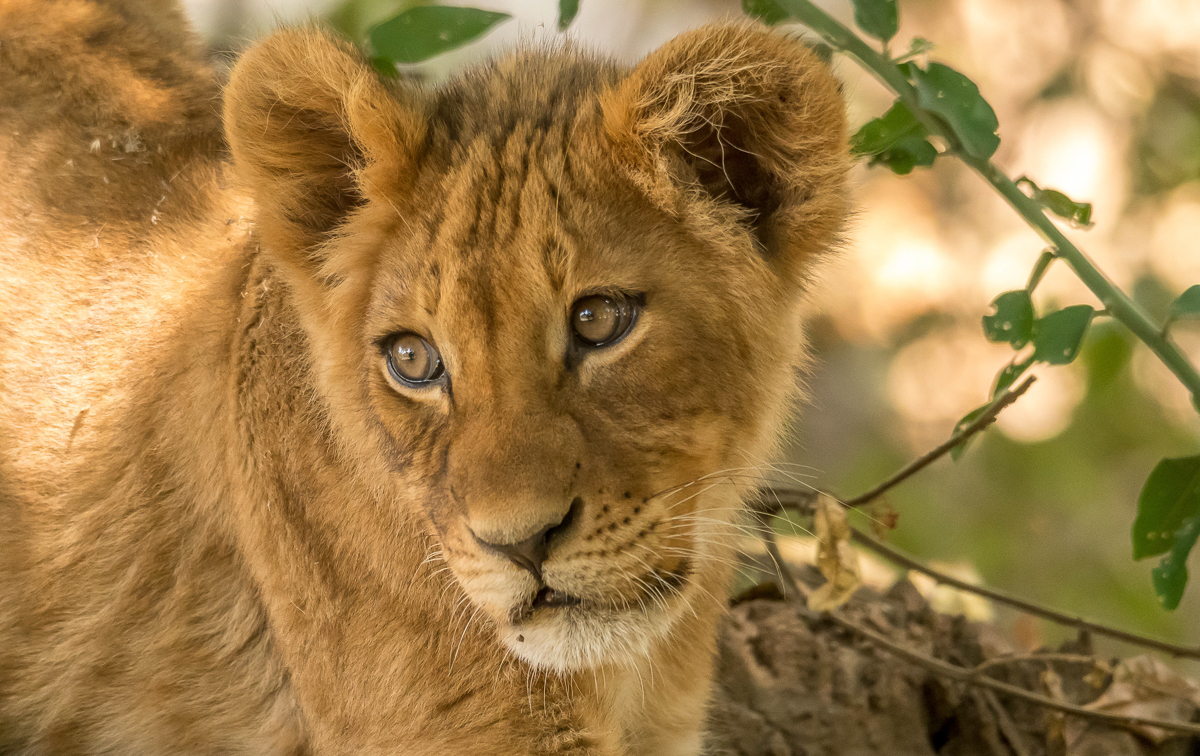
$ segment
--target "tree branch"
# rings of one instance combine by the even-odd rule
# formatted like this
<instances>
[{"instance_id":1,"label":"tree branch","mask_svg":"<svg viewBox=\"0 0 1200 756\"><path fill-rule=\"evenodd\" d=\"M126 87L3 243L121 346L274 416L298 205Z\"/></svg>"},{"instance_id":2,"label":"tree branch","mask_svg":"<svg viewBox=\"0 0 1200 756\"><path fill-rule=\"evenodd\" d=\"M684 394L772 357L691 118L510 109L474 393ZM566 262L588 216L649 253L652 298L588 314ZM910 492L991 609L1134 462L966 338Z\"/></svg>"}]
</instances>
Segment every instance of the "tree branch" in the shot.
<instances>
[{"instance_id":1,"label":"tree branch","mask_svg":"<svg viewBox=\"0 0 1200 756\"><path fill-rule=\"evenodd\" d=\"M872 501L959 446L992 424L1000 413L1025 393L1037 378L1030 375L1016 388L1006 392L994 401L981 415L960 431L952 435L947 441L913 461L886 480L863 494L843 502L846 507L855 508Z\"/></svg>"},{"instance_id":2,"label":"tree branch","mask_svg":"<svg viewBox=\"0 0 1200 756\"><path fill-rule=\"evenodd\" d=\"M1060 612L1024 599L1018 598L991 588L971 584L928 567L917 560L877 540L857 529L852 528L852 540L898 565L925 575L940 583L1010 606L1030 615L1041 617L1061 625L1091 632L1125 642L1159 651L1178 658L1200 659L1200 648L1183 646L1129 632Z\"/></svg>"}]
</instances>

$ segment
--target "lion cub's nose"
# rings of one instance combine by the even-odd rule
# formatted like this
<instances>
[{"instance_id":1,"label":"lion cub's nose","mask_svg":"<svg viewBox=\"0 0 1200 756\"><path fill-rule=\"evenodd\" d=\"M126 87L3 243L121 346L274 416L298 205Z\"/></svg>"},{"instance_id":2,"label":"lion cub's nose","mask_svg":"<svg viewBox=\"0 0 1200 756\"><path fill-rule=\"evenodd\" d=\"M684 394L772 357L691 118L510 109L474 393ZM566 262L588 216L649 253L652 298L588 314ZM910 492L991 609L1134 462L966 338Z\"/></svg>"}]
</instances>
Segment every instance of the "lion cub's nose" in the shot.
<instances>
[{"instance_id":1,"label":"lion cub's nose","mask_svg":"<svg viewBox=\"0 0 1200 756\"><path fill-rule=\"evenodd\" d=\"M541 568L552 542L564 533L578 517L579 512L582 508L582 500L576 497L565 515L557 522L547 525L523 540L507 543L495 543L487 541L472 532L477 542L485 548L503 556L518 566L528 571L540 582L542 581Z\"/></svg>"}]
</instances>

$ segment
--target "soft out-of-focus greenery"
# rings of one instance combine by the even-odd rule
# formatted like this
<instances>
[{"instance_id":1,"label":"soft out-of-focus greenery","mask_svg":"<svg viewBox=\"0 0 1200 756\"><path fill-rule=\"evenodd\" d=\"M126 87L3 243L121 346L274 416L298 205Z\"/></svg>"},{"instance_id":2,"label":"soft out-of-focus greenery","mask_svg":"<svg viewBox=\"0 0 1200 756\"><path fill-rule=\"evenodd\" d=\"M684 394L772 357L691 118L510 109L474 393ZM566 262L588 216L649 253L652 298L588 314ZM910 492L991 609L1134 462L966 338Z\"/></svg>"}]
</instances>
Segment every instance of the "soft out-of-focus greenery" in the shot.
<instances>
[{"instance_id":1,"label":"soft out-of-focus greenery","mask_svg":"<svg viewBox=\"0 0 1200 756\"><path fill-rule=\"evenodd\" d=\"M929 61L924 69L912 61L897 64L889 55L886 42L896 30L893 23L882 36L875 28L875 16L895 16L895 0L855 0L855 20L863 31L884 41L883 51L875 51L855 34L806 0L777 0L788 13L861 64L899 97L888 113L865 124L851 141L860 150L867 134L878 137L899 105L906 106L915 119L946 144L946 150L974 168L1030 226L1051 243L1034 264L1027 287L1002 294L991 302L996 314L983 316L983 329L989 341L1009 344L1015 349L1032 342L1032 356L1017 357L996 376L992 407L998 411L1009 386L1034 362L1063 366L1073 364L1095 315L1109 316L1131 332L1187 388L1193 408L1200 412L1200 373L1168 336L1174 320L1200 313L1200 285L1193 285L1171 303L1167 321L1152 320L1043 215L1048 210L1082 228L1091 228L1091 204L1072 201L1061 191L1041 188L1025 175L1014 182L988 160L999 146L995 113L970 79L942 64ZM1163 556L1151 573L1153 587L1164 609L1176 610L1189 580L1187 565L1193 547L1200 538L1200 455L1160 459L1141 489L1132 536L1134 559ZM1098 313L1090 304L1073 304L1035 319L1031 296L1050 264L1060 257L1107 309ZM954 433L962 432L990 409L986 404L968 413L955 424ZM913 166L908 163L890 166L899 176L910 173ZM871 156L878 157L894 145L885 142ZM965 448L960 446L951 457L957 460ZM875 10L864 14L864 6Z\"/></svg>"},{"instance_id":2,"label":"soft out-of-focus greenery","mask_svg":"<svg viewBox=\"0 0 1200 756\"><path fill-rule=\"evenodd\" d=\"M1200 6L1191 0L1095 0L900 0L901 26L892 46L903 50L915 36L935 41L933 56L972 78L998 113L1001 143L994 160L1007 171L1094 205L1094 229L1069 234L1156 318L1165 318L1174 298L1200 279ZM1200 453L1200 425L1174 380L1122 328L1105 319L1096 321L1074 366L1034 368L1040 382L955 464L943 460L897 489L888 497L900 516L892 540L918 556L973 565L988 583L1079 614L1178 640L1200 644L1200 592L1194 584L1174 614L1161 610L1149 585L1153 561L1131 561L1130 531L1141 486L1159 459ZM1012 358L1007 348L986 344L979 323L997 293L1020 288L1044 245L969 172L940 160L937 168L900 180L879 167L855 172L861 211L851 224L842 261L827 271L817 297L822 314L812 326L817 364L808 379L812 401L801 417L787 459L805 467L811 483L844 495L858 494L949 433L957 417L988 398L992 376ZM588 39L627 58L687 27L741 12L738 0L621 0L592 0L591 5L631 16L628 30ZM853 66L839 62L855 127L887 111L892 98ZM361 42L368 27L408 5L395 0L350 0L333 14L347 35ZM1074 304L1100 305L1063 270L1052 268L1033 300L1039 313ZM1060 638L1062 632L1041 623L1022 623L1002 612L1000 624L1018 627L1023 643ZM1184 321L1172 331L1194 360L1200 355L1200 326ZM469 3L513 13L525 24L521 0ZM585 0L572 32L586 37L596 26ZM823 2L844 23L853 23L853 6L846 0ZM655 19L655 38L646 37L641 19Z\"/></svg>"},{"instance_id":3,"label":"soft out-of-focus greenery","mask_svg":"<svg viewBox=\"0 0 1200 756\"><path fill-rule=\"evenodd\" d=\"M988 582L1063 609L1180 639L1188 639L1196 614L1186 601L1178 614L1164 613L1148 587L1149 565L1131 562L1127 541L1140 485L1158 458L1194 451L1197 437L1134 385L1131 366L1133 340L1110 322L1095 326L1081 353L1087 389L1068 428L1053 438L1035 443L1017 443L993 428L956 464L942 461L888 494L901 518L891 540L914 553L950 562L971 562ZM911 458L913 451L896 433L897 421L879 387L885 384L889 356L903 346L864 348L847 343L826 323L818 323L813 339L821 361L810 380L816 403L805 411L789 457L815 468L813 483L848 496L867 489ZM1062 637L1048 628L1047 638Z\"/></svg>"}]
</instances>

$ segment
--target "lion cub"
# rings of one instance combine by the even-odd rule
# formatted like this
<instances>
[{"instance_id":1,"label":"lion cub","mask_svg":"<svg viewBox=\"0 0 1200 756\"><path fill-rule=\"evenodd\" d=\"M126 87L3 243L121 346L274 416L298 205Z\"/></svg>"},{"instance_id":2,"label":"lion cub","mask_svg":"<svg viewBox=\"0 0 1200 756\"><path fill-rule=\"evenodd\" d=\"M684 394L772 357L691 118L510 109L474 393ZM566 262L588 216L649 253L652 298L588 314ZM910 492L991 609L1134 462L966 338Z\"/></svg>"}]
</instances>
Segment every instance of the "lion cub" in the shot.
<instances>
[{"instance_id":1,"label":"lion cub","mask_svg":"<svg viewBox=\"0 0 1200 756\"><path fill-rule=\"evenodd\" d=\"M380 78L353 48L316 29L282 30L251 48L220 93L177 7L166 0L0 0L0 534L0 752L15 754L313 754L677 756L698 754L741 503L782 432L803 351L797 310L815 259L829 246L845 216L846 131L838 84L806 47L754 24L712 25L681 35L629 69L570 47L517 51L432 90Z\"/></svg>"}]
</instances>

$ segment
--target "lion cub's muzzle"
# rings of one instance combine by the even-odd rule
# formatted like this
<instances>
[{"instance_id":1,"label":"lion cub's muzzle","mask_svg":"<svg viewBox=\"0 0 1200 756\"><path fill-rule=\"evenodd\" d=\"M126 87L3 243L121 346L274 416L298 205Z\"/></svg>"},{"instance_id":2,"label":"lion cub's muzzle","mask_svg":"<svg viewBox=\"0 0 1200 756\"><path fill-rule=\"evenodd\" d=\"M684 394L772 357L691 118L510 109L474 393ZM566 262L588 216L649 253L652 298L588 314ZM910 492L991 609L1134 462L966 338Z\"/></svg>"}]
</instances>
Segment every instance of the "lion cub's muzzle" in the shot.
<instances>
[{"instance_id":1,"label":"lion cub's muzzle","mask_svg":"<svg viewBox=\"0 0 1200 756\"><path fill-rule=\"evenodd\" d=\"M705 544L714 540L708 535L696 541L694 518L670 504L633 495L635 491L575 497L554 507L548 497L529 497L532 503L522 506L465 508L467 516L447 531L446 556L460 584L475 604L494 620L500 641L522 659L538 667L564 672L645 657L653 641L666 633L697 593L688 589L705 559Z\"/></svg>"},{"instance_id":2,"label":"lion cub's muzzle","mask_svg":"<svg viewBox=\"0 0 1200 756\"><path fill-rule=\"evenodd\" d=\"M543 587L542 566L553 542L565 536L579 518L583 507L583 500L577 496L572 502L566 514L556 522L547 524L526 538L508 543L498 543L485 540L472 530L471 534L477 543L485 549L505 558L521 568L527 570Z\"/></svg>"}]
</instances>

